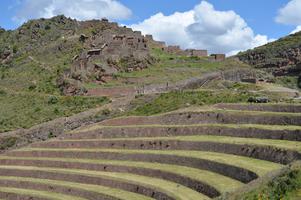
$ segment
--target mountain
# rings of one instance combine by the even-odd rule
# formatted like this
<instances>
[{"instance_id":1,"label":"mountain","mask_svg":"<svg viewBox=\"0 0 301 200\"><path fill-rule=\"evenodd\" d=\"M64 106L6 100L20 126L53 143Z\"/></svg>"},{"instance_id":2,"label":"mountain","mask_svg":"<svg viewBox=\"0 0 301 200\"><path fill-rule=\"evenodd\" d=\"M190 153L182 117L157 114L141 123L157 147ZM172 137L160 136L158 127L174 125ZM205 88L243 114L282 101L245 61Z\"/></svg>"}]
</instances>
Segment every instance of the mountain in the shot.
<instances>
[{"instance_id":1,"label":"mountain","mask_svg":"<svg viewBox=\"0 0 301 200\"><path fill-rule=\"evenodd\" d=\"M301 75L300 77L301 69L301 32L297 32L297 33L284 37L276 41L272 42L260 47L254 49L239 53L237 56L240 60L257 68L266 70L267 71L273 73L274 76L279 77L288 76L295 77L299 77L298 83L301 88Z\"/></svg>"},{"instance_id":2,"label":"mountain","mask_svg":"<svg viewBox=\"0 0 301 200\"><path fill-rule=\"evenodd\" d=\"M0 30L0 40L1 86L10 85L13 80L17 90L31 90L48 93L55 93L62 92L69 95L82 93L84 89L81 87L81 83L89 80L94 79L100 82L105 82L107 77L112 75L115 71L130 71L143 69L155 61L150 55L146 38L138 32L126 27L121 27L116 23L111 23L107 19L86 21L82 22L68 18L64 16L57 16L50 19L44 19L32 20L26 23L16 30L10 31Z\"/></svg>"}]
</instances>

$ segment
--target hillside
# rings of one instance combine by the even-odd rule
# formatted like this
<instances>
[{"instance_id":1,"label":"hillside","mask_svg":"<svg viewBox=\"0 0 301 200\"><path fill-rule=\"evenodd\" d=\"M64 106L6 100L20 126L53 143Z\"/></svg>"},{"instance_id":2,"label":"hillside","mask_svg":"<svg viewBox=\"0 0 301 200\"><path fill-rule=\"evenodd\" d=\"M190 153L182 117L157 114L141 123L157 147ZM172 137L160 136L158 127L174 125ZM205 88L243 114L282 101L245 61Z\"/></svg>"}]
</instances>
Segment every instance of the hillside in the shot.
<instances>
[{"instance_id":1,"label":"hillside","mask_svg":"<svg viewBox=\"0 0 301 200\"><path fill-rule=\"evenodd\" d=\"M114 90L117 95L127 90L134 94L142 88L164 88L168 85L173 86L182 80L184 85L186 80L201 76L206 73L237 69L245 69L249 67L233 59L216 62L210 57L190 57L183 55L184 51L173 47L165 49L164 43L154 41L151 36L144 36L139 32L126 27L122 27L105 19L100 20L78 21L62 16L57 16L50 19L44 19L30 20L15 30L8 31L0 29L0 132L3 132L20 128L29 128L35 125L64 116L70 116L76 113L100 106L108 102L108 98L100 97L106 95L102 90L109 90L110 95Z\"/></svg>"},{"instance_id":2,"label":"hillside","mask_svg":"<svg viewBox=\"0 0 301 200\"><path fill-rule=\"evenodd\" d=\"M300 76L301 70L301 32L297 32L297 33L284 37L276 41L272 42L260 47L244 52L239 53L237 56L240 60L253 66L260 69L263 69L274 74L277 77L281 77L279 78L285 81L291 81L297 83L297 79L299 87L301 87L301 74ZM283 77L291 77L290 80L286 79Z\"/></svg>"},{"instance_id":3,"label":"hillside","mask_svg":"<svg viewBox=\"0 0 301 200\"><path fill-rule=\"evenodd\" d=\"M0 113L0 132L11 130L18 128L28 128L36 124L54 119L63 116L68 116L92 108L103 105L109 99L102 97L82 97L73 95L82 95L87 92L83 85L85 82L96 81L100 83L104 83L106 78L112 76L112 73L147 68L155 60L150 55L145 39L140 32L135 32L128 28L124 27L120 27L115 23L108 22L106 19L81 22L62 16L58 16L50 19L44 19L32 20L24 24L17 29L12 31L0 30L0 102L1 106ZM126 43L121 45L119 40L121 35L126 38Z\"/></svg>"},{"instance_id":4,"label":"hillside","mask_svg":"<svg viewBox=\"0 0 301 200\"><path fill-rule=\"evenodd\" d=\"M205 200L213 199L228 200L257 200L266 199L273 200L299 198L301 189L301 107L298 90L285 87L295 84L294 80L299 74L299 46L293 47L301 34L292 35L273 43L240 54L236 57L225 58L224 54L207 55L207 50L181 49L177 46L166 46L164 42L154 41L151 35L145 35L104 19L100 20L78 21L62 16L57 16L50 19L31 20L13 31L0 30L0 199L15 200L39 200L43 199L62 200ZM279 70L285 71L278 75Z\"/></svg>"}]
</instances>

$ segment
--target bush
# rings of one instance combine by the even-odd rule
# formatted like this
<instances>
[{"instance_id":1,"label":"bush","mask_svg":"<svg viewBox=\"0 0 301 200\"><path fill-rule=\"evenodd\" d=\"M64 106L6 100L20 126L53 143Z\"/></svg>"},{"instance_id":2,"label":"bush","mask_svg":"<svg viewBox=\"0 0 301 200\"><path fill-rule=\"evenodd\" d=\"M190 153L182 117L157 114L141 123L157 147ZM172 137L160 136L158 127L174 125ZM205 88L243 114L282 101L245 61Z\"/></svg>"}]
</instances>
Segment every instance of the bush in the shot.
<instances>
[{"instance_id":1,"label":"bush","mask_svg":"<svg viewBox=\"0 0 301 200\"><path fill-rule=\"evenodd\" d=\"M46 25L45 28L45 30L50 30L51 28L51 26L50 25Z\"/></svg>"},{"instance_id":2,"label":"bush","mask_svg":"<svg viewBox=\"0 0 301 200\"><path fill-rule=\"evenodd\" d=\"M6 91L0 89L0 96L5 96L7 94Z\"/></svg>"},{"instance_id":3,"label":"bush","mask_svg":"<svg viewBox=\"0 0 301 200\"><path fill-rule=\"evenodd\" d=\"M52 132L49 132L48 135L48 139L50 139L56 137Z\"/></svg>"},{"instance_id":4,"label":"bush","mask_svg":"<svg viewBox=\"0 0 301 200\"><path fill-rule=\"evenodd\" d=\"M8 137L10 138L5 138L1 141L0 148L1 150L5 150L15 145L16 144L17 138L13 137Z\"/></svg>"},{"instance_id":5,"label":"bush","mask_svg":"<svg viewBox=\"0 0 301 200\"><path fill-rule=\"evenodd\" d=\"M111 112L109 109L106 109L102 110L102 115L108 116Z\"/></svg>"},{"instance_id":6,"label":"bush","mask_svg":"<svg viewBox=\"0 0 301 200\"><path fill-rule=\"evenodd\" d=\"M48 104L57 104L58 102L58 98L55 96L51 96L49 97L48 98Z\"/></svg>"}]
</instances>

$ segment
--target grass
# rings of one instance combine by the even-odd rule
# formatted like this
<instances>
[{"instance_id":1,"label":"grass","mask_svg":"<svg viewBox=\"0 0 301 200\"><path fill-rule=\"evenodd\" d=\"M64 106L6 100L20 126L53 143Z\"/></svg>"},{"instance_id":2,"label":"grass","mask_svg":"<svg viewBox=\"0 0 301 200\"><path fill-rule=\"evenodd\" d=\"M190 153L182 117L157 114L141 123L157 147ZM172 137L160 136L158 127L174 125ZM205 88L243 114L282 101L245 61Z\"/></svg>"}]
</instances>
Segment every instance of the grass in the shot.
<instances>
[{"instance_id":1,"label":"grass","mask_svg":"<svg viewBox=\"0 0 301 200\"><path fill-rule=\"evenodd\" d=\"M8 187L0 187L0 192L11 193L22 195L26 195L43 198L54 200L86 200L86 199L73 196L66 195L52 192L43 191L24 189Z\"/></svg>"},{"instance_id":2,"label":"grass","mask_svg":"<svg viewBox=\"0 0 301 200\"><path fill-rule=\"evenodd\" d=\"M54 158L43 158L25 157L27 158L19 157L7 157L3 156L5 157L0 157L0 159L23 160L34 160L53 161L78 163L99 164L119 166L124 166L141 168L157 170L165 172L177 174L186 177L203 182L207 183L209 185L213 186L221 192L232 191L237 188L243 185L241 182L219 174L205 170L196 169L194 168L176 165L145 162L140 162L112 160L103 160L99 159L95 160L91 159L86 159Z\"/></svg>"},{"instance_id":3,"label":"grass","mask_svg":"<svg viewBox=\"0 0 301 200\"><path fill-rule=\"evenodd\" d=\"M151 115L156 114L173 111L178 109L187 107L193 105L210 105L218 103L232 103L247 102L248 98L255 95L247 92L242 93L229 90L217 91L211 91L205 90L203 91L177 91L166 93L160 94L159 96L149 103L140 103L139 98L131 104L136 105L132 111L129 112L128 115L139 115L137 116L146 115Z\"/></svg>"},{"instance_id":4,"label":"grass","mask_svg":"<svg viewBox=\"0 0 301 200\"><path fill-rule=\"evenodd\" d=\"M300 162L299 164L293 163L289 170L285 171L286 172L278 177L277 177L265 184L261 185L254 190L250 192L240 195L239 199L250 200L279 200L277 199L286 200L296 200L300 199L301 195L301 175Z\"/></svg>"},{"instance_id":5,"label":"grass","mask_svg":"<svg viewBox=\"0 0 301 200\"><path fill-rule=\"evenodd\" d=\"M276 83L292 89L300 89L300 87L298 87L298 77L296 76L285 76L281 77L276 77L275 79Z\"/></svg>"},{"instance_id":6,"label":"grass","mask_svg":"<svg viewBox=\"0 0 301 200\"><path fill-rule=\"evenodd\" d=\"M176 55L167 53L157 48L151 49L151 55L159 61L145 69L139 71L135 71L127 73L123 72L116 73L114 80L103 85L98 85L91 83L87 83L85 86L89 88L106 87L112 87L128 85L129 86L138 86L154 84L158 84L173 83L193 77L198 77L206 73L214 72L229 69L233 69L233 67L240 68L247 68L248 66L234 59L228 59L222 62L211 62L207 57L202 58L181 56Z\"/></svg>"},{"instance_id":7,"label":"grass","mask_svg":"<svg viewBox=\"0 0 301 200\"><path fill-rule=\"evenodd\" d=\"M153 150L137 150L103 149L64 149L42 148L25 148L27 149L16 150L19 151L29 151L36 152L34 151L43 152L96 152L100 153L105 152L111 153L130 154L146 154L165 155L185 157L193 158L202 159L213 161L226 164L243 168L254 172L260 176L264 175L270 171L276 170L282 167L282 165L275 163L271 162L247 157L228 154L212 152L202 151L191 151L171 150L167 151Z\"/></svg>"},{"instance_id":8,"label":"grass","mask_svg":"<svg viewBox=\"0 0 301 200\"><path fill-rule=\"evenodd\" d=\"M149 200L153 199L139 194L138 194L117 189L98 185L87 184L71 182L67 181L63 181L44 179L22 177L4 176L0 176L0 180L6 180L20 182L26 182L45 185L58 186L70 188L87 191L89 192L98 193L104 195L106 195L120 199L125 200L131 199L132 200ZM74 197L73 195L74 199L76 199L75 195Z\"/></svg>"},{"instance_id":9,"label":"grass","mask_svg":"<svg viewBox=\"0 0 301 200\"><path fill-rule=\"evenodd\" d=\"M50 172L64 174L71 174L88 176L93 177L99 177L131 183L136 184L155 189L169 195L177 200L208 200L209 198L203 195L188 188L172 182L160 179L142 176L124 173L103 172L99 171L79 170L68 169L54 168L34 167L13 166L0 166L0 169L5 169L26 170L31 171L33 170L37 172Z\"/></svg>"},{"instance_id":10,"label":"grass","mask_svg":"<svg viewBox=\"0 0 301 200\"><path fill-rule=\"evenodd\" d=\"M80 142L88 141L92 141L90 142L97 141L170 141L168 140L175 141L173 140L179 141L200 142L215 142L222 143L235 144L239 144L243 145L245 144L252 145L271 146L284 149L292 150L296 151L301 152L301 142L293 141L277 140L267 139L245 138L234 137L218 136L204 135L201 135L197 136L183 136L163 137L149 138L145 137L137 138L122 138L104 139L98 140L100 139L93 139L71 140L67 140L57 141L60 142L69 142L82 141Z\"/></svg>"},{"instance_id":11,"label":"grass","mask_svg":"<svg viewBox=\"0 0 301 200\"><path fill-rule=\"evenodd\" d=\"M5 137L7 138L2 138L1 141L0 146L0 150L4 150L9 148L15 145L17 140L17 138L15 137Z\"/></svg>"},{"instance_id":12,"label":"grass","mask_svg":"<svg viewBox=\"0 0 301 200\"><path fill-rule=\"evenodd\" d=\"M88 109L97 107L102 105L108 102L108 99L104 97L78 97L80 96L71 97L48 95L43 95L35 93L16 93L7 93L4 95L0 95L0 132L4 132L20 128L29 128L35 125L40 123L49 121L57 118L65 116L69 116L83 111Z\"/></svg>"},{"instance_id":13,"label":"grass","mask_svg":"<svg viewBox=\"0 0 301 200\"><path fill-rule=\"evenodd\" d=\"M72 134L83 133L100 129L129 128L178 128L176 127L182 128L186 128L193 127L191 128L198 127L212 127L223 128L244 129L248 129L253 128L267 130L284 130L282 131L288 130L292 131L297 130L301 130L301 126L285 125L271 125L251 124L191 124L187 125L183 124L172 125L156 124L136 125L112 126L102 125L96 124L98 125L93 125L86 128L77 129L73 131L68 132L68 134Z\"/></svg>"}]
</instances>

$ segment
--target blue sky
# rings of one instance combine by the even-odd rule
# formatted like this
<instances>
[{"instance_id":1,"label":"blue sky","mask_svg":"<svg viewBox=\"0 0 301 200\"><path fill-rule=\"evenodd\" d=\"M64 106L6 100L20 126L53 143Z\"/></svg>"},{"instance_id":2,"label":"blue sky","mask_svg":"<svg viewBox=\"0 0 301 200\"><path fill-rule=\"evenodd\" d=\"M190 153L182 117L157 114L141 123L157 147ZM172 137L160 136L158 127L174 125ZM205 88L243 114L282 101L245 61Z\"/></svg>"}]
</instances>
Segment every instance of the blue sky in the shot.
<instances>
[{"instance_id":1,"label":"blue sky","mask_svg":"<svg viewBox=\"0 0 301 200\"><path fill-rule=\"evenodd\" d=\"M177 38L187 37L191 39L182 40L178 42L183 48L188 47L203 47L213 51L228 51L225 53L234 52L240 50L237 45L229 44L233 43L234 37L231 41L227 32L242 38L241 43L245 37L247 44L242 49L253 47L281 37L290 33L299 26L301 27L301 0L208 0L206 1L198 0L105 0L1 0L0 15L0 26L6 29L16 29L21 23L30 18L45 17L50 17L56 14L64 14L71 17L83 20L91 18L106 17L114 21L131 26L135 29L140 29L145 33L153 34L157 39L166 41L170 44L177 44ZM199 42L198 37L206 38L211 33L209 29L214 32L223 30L225 34L215 35L214 38L220 37L216 44L203 41ZM216 15L216 20L220 20L225 24L230 24L229 27L223 27L209 18L210 15ZM281 9L283 10L282 16L281 20L275 21ZM175 19L180 20L185 19L191 23L182 22L178 24ZM217 45L221 40L226 38L228 41L221 45ZM160 27L170 27L170 32L167 30L161 31ZM84 6L86 1L94 2L89 6ZM291 16L290 12L297 12L300 11L298 15ZM203 14L206 9L211 10L207 15ZM174 35L173 39L168 38L168 34ZM174 15L175 12L180 12L179 16ZM228 19L228 21L223 21L223 18ZM210 23L204 22L204 20L210 21ZM161 21L169 21L162 24ZM158 13L163 13L159 17ZM182 32L187 32L184 36ZM214 39L210 37L206 39ZM202 30L208 28L208 30Z\"/></svg>"}]
</instances>

